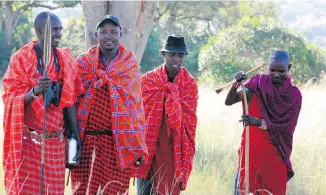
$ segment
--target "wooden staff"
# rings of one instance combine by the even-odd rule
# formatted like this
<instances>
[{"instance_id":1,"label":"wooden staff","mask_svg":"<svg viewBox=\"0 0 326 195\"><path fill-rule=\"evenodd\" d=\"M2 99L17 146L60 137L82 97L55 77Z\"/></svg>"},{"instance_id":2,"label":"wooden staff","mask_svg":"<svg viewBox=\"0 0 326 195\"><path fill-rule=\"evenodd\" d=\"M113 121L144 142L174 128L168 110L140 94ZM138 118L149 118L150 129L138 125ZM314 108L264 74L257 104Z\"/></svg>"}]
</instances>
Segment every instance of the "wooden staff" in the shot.
<instances>
[{"instance_id":1,"label":"wooden staff","mask_svg":"<svg viewBox=\"0 0 326 195\"><path fill-rule=\"evenodd\" d=\"M43 56L44 71L43 76L47 76L47 68L50 61L51 47L51 38L52 40L51 32L52 28L51 27L51 23L50 16L48 16L45 27L44 39ZM40 184L40 195L42 195L43 189L44 168L44 163L45 143L45 138L46 118L46 93L43 94L44 102L44 111L42 129L42 137L41 135L42 140L42 144L41 163Z\"/></svg>"},{"instance_id":2,"label":"wooden staff","mask_svg":"<svg viewBox=\"0 0 326 195\"><path fill-rule=\"evenodd\" d=\"M223 90L226 88L230 87L235 81L236 80L232 80L232 81L228 83L220 88L218 88L214 91L218 94ZM258 66L253 68L244 74L248 75L258 70L263 67L267 64L265 61L264 63Z\"/></svg>"},{"instance_id":3,"label":"wooden staff","mask_svg":"<svg viewBox=\"0 0 326 195\"><path fill-rule=\"evenodd\" d=\"M246 135L245 142L245 195L249 195L249 140L250 142L249 135L249 126L245 126L245 137ZM248 107L246 91L244 86L243 82L241 82L242 94L243 98L243 102L244 106L245 114L248 115Z\"/></svg>"}]
</instances>

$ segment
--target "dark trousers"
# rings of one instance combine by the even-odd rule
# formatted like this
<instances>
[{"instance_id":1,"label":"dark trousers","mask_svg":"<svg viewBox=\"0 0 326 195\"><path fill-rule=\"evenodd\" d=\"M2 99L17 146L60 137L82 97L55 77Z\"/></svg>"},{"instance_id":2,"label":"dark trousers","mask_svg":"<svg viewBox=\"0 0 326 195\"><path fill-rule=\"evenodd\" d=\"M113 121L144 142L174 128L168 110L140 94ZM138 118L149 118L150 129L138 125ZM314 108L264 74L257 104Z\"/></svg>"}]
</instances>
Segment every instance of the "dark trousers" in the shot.
<instances>
[{"instance_id":1,"label":"dark trousers","mask_svg":"<svg viewBox=\"0 0 326 195\"><path fill-rule=\"evenodd\" d=\"M239 191L239 185L238 181L239 173L238 170L236 176L235 180L234 191L234 195L239 195L240 194Z\"/></svg>"},{"instance_id":2,"label":"dark trousers","mask_svg":"<svg viewBox=\"0 0 326 195\"><path fill-rule=\"evenodd\" d=\"M148 179L138 178L137 179L137 195L154 195L152 188L153 188L152 181Z\"/></svg>"}]
</instances>

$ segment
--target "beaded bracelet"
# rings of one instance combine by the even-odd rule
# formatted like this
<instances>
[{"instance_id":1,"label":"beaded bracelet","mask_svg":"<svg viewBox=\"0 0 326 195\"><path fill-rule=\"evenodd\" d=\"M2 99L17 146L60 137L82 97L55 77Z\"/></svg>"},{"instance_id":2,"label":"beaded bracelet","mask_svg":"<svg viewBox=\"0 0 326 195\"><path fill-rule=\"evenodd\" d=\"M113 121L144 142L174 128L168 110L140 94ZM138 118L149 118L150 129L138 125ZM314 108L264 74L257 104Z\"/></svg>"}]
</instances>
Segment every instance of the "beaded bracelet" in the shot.
<instances>
[{"instance_id":1,"label":"beaded bracelet","mask_svg":"<svg viewBox=\"0 0 326 195\"><path fill-rule=\"evenodd\" d=\"M259 127L260 129L267 130L267 125L264 119L261 119L261 125Z\"/></svg>"}]
</instances>

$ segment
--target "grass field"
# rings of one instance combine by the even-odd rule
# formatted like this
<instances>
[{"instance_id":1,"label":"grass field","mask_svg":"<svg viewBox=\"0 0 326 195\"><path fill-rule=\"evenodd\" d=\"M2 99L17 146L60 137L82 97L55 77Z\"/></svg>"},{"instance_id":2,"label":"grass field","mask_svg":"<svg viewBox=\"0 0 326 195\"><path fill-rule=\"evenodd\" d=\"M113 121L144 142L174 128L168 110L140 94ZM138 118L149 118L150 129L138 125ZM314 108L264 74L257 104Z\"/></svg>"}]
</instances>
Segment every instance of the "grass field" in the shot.
<instances>
[{"instance_id":1,"label":"grass field","mask_svg":"<svg viewBox=\"0 0 326 195\"><path fill-rule=\"evenodd\" d=\"M217 96L212 89L200 87L200 97L198 109L198 124L196 140L197 146L193 172L192 172L187 190L181 194L186 195L231 195L233 187L237 160L237 152L242 131L241 125L238 121L241 114L241 105L239 104L230 107L224 106L225 92ZM326 195L326 181L325 177L326 173L326 102L326 84L325 84L305 86L301 88L303 96L303 105L294 137L294 141L293 152L291 157L294 169L296 173L294 177L288 184L287 195ZM0 163L0 195L5 194L3 187L3 171ZM2 158L2 145L3 131L0 129L0 155ZM135 187L131 186L129 194L136 195ZM1 101L0 107L1 113L0 119L2 124L2 118L3 106ZM70 186L66 188L66 194L71 194Z\"/></svg>"}]
</instances>

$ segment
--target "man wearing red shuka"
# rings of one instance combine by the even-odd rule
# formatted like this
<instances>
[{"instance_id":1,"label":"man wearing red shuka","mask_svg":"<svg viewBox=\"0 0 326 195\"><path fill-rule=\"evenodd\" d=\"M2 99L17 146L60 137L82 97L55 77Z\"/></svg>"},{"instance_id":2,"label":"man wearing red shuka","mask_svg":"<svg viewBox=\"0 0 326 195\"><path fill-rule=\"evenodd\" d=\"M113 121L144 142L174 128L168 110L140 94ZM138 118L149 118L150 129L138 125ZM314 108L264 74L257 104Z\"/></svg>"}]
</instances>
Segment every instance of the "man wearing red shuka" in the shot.
<instances>
[{"instance_id":1,"label":"man wearing red shuka","mask_svg":"<svg viewBox=\"0 0 326 195\"><path fill-rule=\"evenodd\" d=\"M2 97L4 102L4 132L3 163L5 174L5 187L7 194L39 194L40 188L41 155L42 151L41 136L45 137L44 171L43 182L43 190L42 194L61 195L64 193L65 169L65 143L63 136L64 116L68 116L66 122L75 133L78 143L78 151L77 155L80 154L80 142L77 133L76 108L75 106L76 98L82 91L82 85L73 56L68 48L58 48L59 43L62 35L62 25L60 19L55 15L49 12L42 12L35 17L34 26L38 40L30 42L21 48L13 55L3 80L4 93ZM42 55L44 42L45 26L48 16L50 17L52 34L52 50L49 63L47 68L48 76L43 75L44 68L42 59ZM61 96L57 99L53 99L46 109L46 132L44 136L42 130L44 107L43 93L51 92L51 90L61 91ZM49 87L51 83L55 83L60 86L61 89ZM52 96L47 95L47 99Z\"/></svg>"},{"instance_id":2,"label":"man wearing red shuka","mask_svg":"<svg viewBox=\"0 0 326 195\"><path fill-rule=\"evenodd\" d=\"M245 126L249 126L250 134L249 151L249 192L254 194L263 195L286 195L286 183L294 174L290 158L292 149L293 135L301 108L302 97L299 89L292 84L291 78L288 74L291 67L289 55L283 51L274 51L269 58L269 74L259 74L254 76L245 84L246 92L248 97L249 115L242 115L242 120ZM241 195L245 194L245 146L246 142L245 131L243 131L241 145L238 152L239 153L238 170L235 193ZM237 91L240 82L247 78L243 72L238 72L235 77L237 81L230 90L225 101L226 106L242 101L242 90Z\"/></svg>"},{"instance_id":3,"label":"man wearing red shuka","mask_svg":"<svg viewBox=\"0 0 326 195\"><path fill-rule=\"evenodd\" d=\"M151 71L146 73L141 77L142 87L142 93L147 124L146 137L146 142L149 153L149 161L133 170L133 176L137 177L138 194L144 195L151 194L165 194L178 195L182 191L186 189L187 183L192 169L192 165L195 152L195 139L197 120L196 114L198 95L198 87L195 79L185 68L181 66L185 57L188 53L184 41L184 37L178 37L168 36L165 48L161 50L164 60L164 64Z\"/></svg>"}]
</instances>

